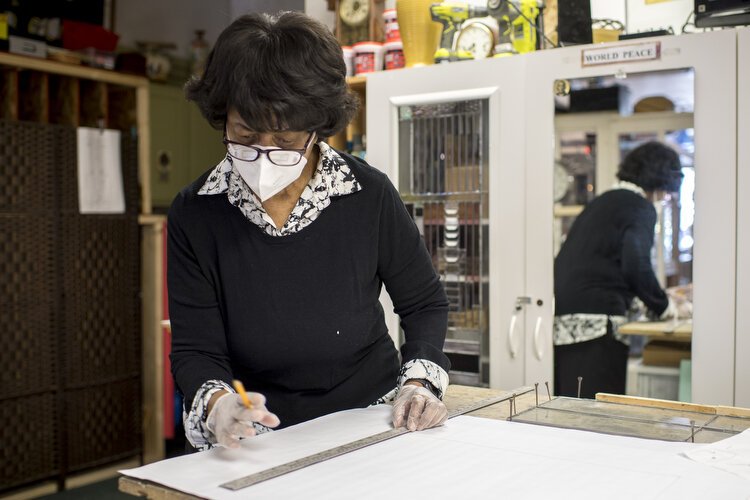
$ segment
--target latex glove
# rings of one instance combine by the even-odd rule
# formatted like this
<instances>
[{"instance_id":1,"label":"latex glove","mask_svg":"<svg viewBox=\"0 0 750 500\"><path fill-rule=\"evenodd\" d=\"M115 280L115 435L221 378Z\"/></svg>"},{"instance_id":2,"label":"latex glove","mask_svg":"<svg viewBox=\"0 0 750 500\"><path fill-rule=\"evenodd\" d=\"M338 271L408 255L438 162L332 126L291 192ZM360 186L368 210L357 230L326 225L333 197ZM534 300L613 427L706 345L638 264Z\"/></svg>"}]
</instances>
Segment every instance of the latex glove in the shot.
<instances>
[{"instance_id":1,"label":"latex glove","mask_svg":"<svg viewBox=\"0 0 750 500\"><path fill-rule=\"evenodd\" d=\"M445 404L441 401L429 390L420 386L406 383L401 389L393 405L392 416L394 428L405 426L409 431L422 430L443 424L447 418L448 413Z\"/></svg>"},{"instance_id":2,"label":"latex glove","mask_svg":"<svg viewBox=\"0 0 750 500\"><path fill-rule=\"evenodd\" d=\"M249 392L247 394L253 407L251 410L247 408L238 394L228 393L221 396L216 400L207 418L206 423L208 430L214 434L218 444L231 448L239 448L239 437L249 437L255 435L255 430L251 422L257 422L269 427L277 427L280 422L277 416L266 409L265 404L266 400L262 394Z\"/></svg>"}]
</instances>

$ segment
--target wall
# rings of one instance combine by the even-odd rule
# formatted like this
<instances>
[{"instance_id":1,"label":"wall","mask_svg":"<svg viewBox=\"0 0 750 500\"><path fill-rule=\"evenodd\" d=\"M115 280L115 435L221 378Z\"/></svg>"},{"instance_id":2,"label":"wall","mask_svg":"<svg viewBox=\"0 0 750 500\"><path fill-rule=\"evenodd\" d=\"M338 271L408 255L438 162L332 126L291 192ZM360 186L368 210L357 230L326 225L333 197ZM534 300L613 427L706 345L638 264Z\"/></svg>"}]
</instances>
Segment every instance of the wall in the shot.
<instances>
[{"instance_id":1,"label":"wall","mask_svg":"<svg viewBox=\"0 0 750 500\"><path fill-rule=\"evenodd\" d=\"M114 31L120 35L120 46L134 47L136 40L147 41L174 42L178 47L170 55L181 58L189 58L191 41L195 38L195 30L201 29L206 31L206 38L212 46L222 30L235 18L249 12L276 12L280 10L304 10L306 3L312 4L318 12L318 3L325 4L325 0L262 0L213 0L209 2L202 0L129 0L115 2L115 14Z\"/></svg>"},{"instance_id":2,"label":"wall","mask_svg":"<svg viewBox=\"0 0 750 500\"><path fill-rule=\"evenodd\" d=\"M694 0L667 0L656 3L646 3L646 0L591 0L591 8L592 18L606 18L618 20L625 24L628 33L635 33L671 27L676 34L680 34L683 25L694 8Z\"/></svg>"}]
</instances>

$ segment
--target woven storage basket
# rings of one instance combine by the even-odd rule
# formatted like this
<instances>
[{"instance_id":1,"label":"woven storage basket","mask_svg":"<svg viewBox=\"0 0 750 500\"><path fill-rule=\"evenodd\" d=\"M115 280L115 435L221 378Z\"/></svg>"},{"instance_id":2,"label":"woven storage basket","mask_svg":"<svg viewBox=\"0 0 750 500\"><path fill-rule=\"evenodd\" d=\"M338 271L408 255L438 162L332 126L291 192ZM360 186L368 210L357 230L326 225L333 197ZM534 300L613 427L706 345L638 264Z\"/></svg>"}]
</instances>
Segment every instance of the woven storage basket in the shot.
<instances>
[{"instance_id":1,"label":"woven storage basket","mask_svg":"<svg viewBox=\"0 0 750 500\"><path fill-rule=\"evenodd\" d=\"M132 216L82 216L72 215L62 217L62 257L66 265L62 271L64 295L61 348L65 354L64 377L68 388L81 386L121 377L137 375L140 371L140 356L141 320L139 291L140 261L138 228Z\"/></svg>"},{"instance_id":2,"label":"woven storage basket","mask_svg":"<svg viewBox=\"0 0 750 500\"><path fill-rule=\"evenodd\" d=\"M44 479L59 473L59 457L58 424L56 400L54 393L43 393L0 401L0 417L3 423L0 429L0 492L37 480Z\"/></svg>"},{"instance_id":3,"label":"woven storage basket","mask_svg":"<svg viewBox=\"0 0 750 500\"><path fill-rule=\"evenodd\" d=\"M140 378L131 378L120 381L64 392L67 445L66 450L67 467L70 472L109 463L139 454L141 450Z\"/></svg>"},{"instance_id":4,"label":"woven storage basket","mask_svg":"<svg viewBox=\"0 0 750 500\"><path fill-rule=\"evenodd\" d=\"M41 124L0 120L0 194L0 213L42 213L56 209L57 205L59 171L54 168L56 139L54 127Z\"/></svg>"}]
</instances>

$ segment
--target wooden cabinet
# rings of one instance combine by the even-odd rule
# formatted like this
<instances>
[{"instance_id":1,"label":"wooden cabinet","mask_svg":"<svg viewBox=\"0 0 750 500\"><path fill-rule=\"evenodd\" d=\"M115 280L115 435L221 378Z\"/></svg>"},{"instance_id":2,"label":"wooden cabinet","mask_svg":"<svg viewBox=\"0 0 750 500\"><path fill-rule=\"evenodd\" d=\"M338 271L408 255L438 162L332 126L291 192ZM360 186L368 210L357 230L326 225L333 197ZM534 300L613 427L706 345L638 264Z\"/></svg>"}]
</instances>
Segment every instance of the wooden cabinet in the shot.
<instances>
[{"instance_id":1,"label":"wooden cabinet","mask_svg":"<svg viewBox=\"0 0 750 500\"><path fill-rule=\"evenodd\" d=\"M153 83L149 86L151 135L150 158L151 168L150 173L152 204L160 210L168 208L175 196L179 191L221 160L225 153L221 132L211 128L203 117L195 104L186 100L183 89L179 87Z\"/></svg>"}]
</instances>

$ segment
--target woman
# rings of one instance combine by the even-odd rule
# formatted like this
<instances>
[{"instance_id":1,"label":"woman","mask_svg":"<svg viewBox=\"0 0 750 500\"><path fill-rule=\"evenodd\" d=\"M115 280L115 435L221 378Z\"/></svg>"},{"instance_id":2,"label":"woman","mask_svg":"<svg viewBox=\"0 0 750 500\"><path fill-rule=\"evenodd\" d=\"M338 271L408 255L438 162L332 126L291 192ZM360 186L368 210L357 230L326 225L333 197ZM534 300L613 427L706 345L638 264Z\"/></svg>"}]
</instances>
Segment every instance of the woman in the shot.
<instances>
[{"instance_id":1,"label":"woman","mask_svg":"<svg viewBox=\"0 0 750 500\"><path fill-rule=\"evenodd\" d=\"M665 319L675 314L675 308L655 277L651 263L651 248L653 244L656 213L652 203L666 192L678 192L682 177L680 161L676 152L661 143L650 142L633 149L622 162L617 175L619 181L613 188L594 199L576 219L555 261L555 293L554 350L555 391L557 395L576 396L578 392L578 377L582 377L581 396L592 399L597 392L625 393L628 346L617 338L617 326L626 321L626 314L635 296L648 307L653 316Z\"/></svg>"},{"instance_id":2,"label":"woman","mask_svg":"<svg viewBox=\"0 0 750 500\"><path fill-rule=\"evenodd\" d=\"M357 101L345 83L345 66L340 47L326 27L300 13L288 12L275 16L253 14L239 18L220 35L208 59L204 75L189 82L185 92L214 127L223 130L227 157L176 196L169 213L168 282L173 338L171 360L176 384L185 397L184 419L187 439L194 448L207 449L216 444L236 448L239 438L302 422L328 413L394 400L392 424L418 430L442 424L448 414L441 398L448 384L449 361L442 351L447 325L447 298L416 227L387 177L361 160L332 149L323 140L344 128L357 109ZM400 358L387 330L378 297L384 284L393 301L406 337ZM251 390L252 409L245 408L230 384L238 378Z\"/></svg>"}]
</instances>

